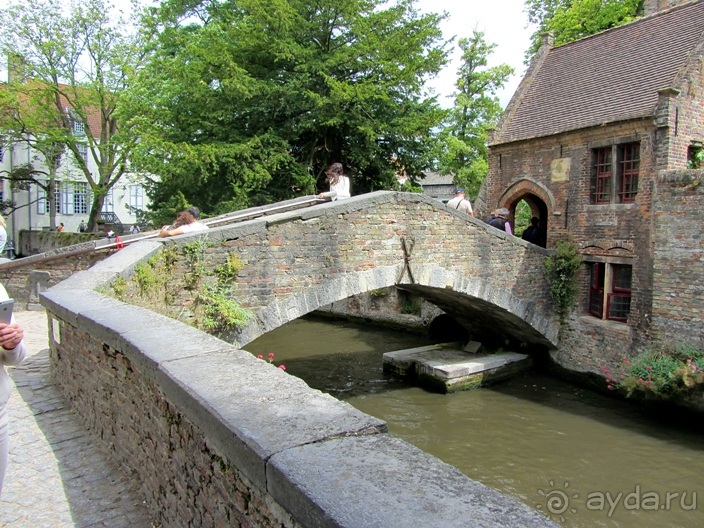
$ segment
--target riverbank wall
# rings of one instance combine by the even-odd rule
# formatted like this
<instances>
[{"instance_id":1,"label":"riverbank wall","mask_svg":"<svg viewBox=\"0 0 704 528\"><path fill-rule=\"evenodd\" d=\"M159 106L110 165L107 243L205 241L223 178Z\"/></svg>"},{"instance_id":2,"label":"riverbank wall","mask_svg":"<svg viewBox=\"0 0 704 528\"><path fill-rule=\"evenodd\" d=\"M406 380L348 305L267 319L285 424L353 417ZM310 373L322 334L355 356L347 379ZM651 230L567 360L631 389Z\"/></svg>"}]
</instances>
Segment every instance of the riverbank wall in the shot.
<instances>
[{"instance_id":1,"label":"riverbank wall","mask_svg":"<svg viewBox=\"0 0 704 528\"><path fill-rule=\"evenodd\" d=\"M86 425L109 450L114 459L141 483L141 491L154 517L161 525L275 527L404 527L408 526L465 527L468 521L481 526L555 526L546 518L515 500L471 480L452 467L389 434L385 423L306 385L300 380L247 352L178 321L101 294L116 278L129 276L136 267L164 249L160 240L131 245L86 271L80 271L40 295L49 317L51 361L62 390Z\"/></svg>"}]
</instances>

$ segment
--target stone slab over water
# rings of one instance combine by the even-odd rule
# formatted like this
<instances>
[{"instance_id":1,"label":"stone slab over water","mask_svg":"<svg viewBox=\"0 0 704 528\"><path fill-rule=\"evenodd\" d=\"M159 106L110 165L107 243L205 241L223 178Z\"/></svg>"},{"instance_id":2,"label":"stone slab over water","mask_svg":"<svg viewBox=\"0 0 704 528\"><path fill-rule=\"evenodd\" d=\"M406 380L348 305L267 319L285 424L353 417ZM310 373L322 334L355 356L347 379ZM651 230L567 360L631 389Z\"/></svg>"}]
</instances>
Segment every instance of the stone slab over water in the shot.
<instances>
[{"instance_id":1,"label":"stone slab over water","mask_svg":"<svg viewBox=\"0 0 704 528\"><path fill-rule=\"evenodd\" d=\"M528 368L531 364L531 357L513 352L505 352L493 354L474 354L464 351L461 344L453 343L446 343L384 353L383 358L384 371L403 377L412 377L417 378L419 385L432 390L447 393L475 388L498 381Z\"/></svg>"}]
</instances>

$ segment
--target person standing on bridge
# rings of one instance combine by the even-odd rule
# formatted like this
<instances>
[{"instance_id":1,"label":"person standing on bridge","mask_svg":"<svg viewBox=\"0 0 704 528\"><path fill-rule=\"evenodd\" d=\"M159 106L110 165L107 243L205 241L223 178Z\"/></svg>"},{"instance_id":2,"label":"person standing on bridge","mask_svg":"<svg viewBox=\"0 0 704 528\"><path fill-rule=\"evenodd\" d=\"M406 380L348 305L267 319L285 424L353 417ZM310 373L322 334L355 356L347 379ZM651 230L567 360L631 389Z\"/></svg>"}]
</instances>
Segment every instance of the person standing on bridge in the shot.
<instances>
[{"instance_id":1,"label":"person standing on bridge","mask_svg":"<svg viewBox=\"0 0 704 528\"><path fill-rule=\"evenodd\" d=\"M331 199L332 201L350 198L350 180L344 173L343 167L342 163L337 162L330 165L326 171L327 181L330 186L330 191L318 194L319 198Z\"/></svg>"},{"instance_id":2,"label":"person standing on bridge","mask_svg":"<svg viewBox=\"0 0 704 528\"><path fill-rule=\"evenodd\" d=\"M508 220L510 213L507 208L498 208L494 213L494 217L488 223L488 224L498 229L506 231L508 234L512 234L512 229L510 224Z\"/></svg>"},{"instance_id":3,"label":"person standing on bridge","mask_svg":"<svg viewBox=\"0 0 704 528\"><path fill-rule=\"evenodd\" d=\"M475 216L474 215L471 204L465 197L465 192L463 188L457 188L455 197L448 201L447 206L449 207L465 213L471 216Z\"/></svg>"},{"instance_id":4,"label":"person standing on bridge","mask_svg":"<svg viewBox=\"0 0 704 528\"><path fill-rule=\"evenodd\" d=\"M5 370L6 365L17 365L25 358L26 350L23 340L23 329L12 320L9 324L0 323L0 496L8 462L9 422L7 410L7 404L14 384ZM4 287L0 284L0 301L8 300L8 295Z\"/></svg>"}]
</instances>

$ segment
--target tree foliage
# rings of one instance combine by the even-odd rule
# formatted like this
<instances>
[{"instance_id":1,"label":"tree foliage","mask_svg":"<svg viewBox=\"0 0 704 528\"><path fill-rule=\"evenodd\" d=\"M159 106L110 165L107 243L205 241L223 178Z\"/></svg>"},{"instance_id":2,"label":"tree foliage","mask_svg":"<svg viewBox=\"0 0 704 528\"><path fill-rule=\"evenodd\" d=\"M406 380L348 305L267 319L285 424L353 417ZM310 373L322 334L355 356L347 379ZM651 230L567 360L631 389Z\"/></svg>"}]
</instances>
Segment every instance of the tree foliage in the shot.
<instances>
[{"instance_id":1,"label":"tree foliage","mask_svg":"<svg viewBox=\"0 0 704 528\"><path fill-rule=\"evenodd\" d=\"M552 31L554 38L554 45L561 45L632 21L643 13L643 0L526 0L525 4L529 22L538 27L532 36L532 43L526 55L528 60L535 55L541 44L542 35Z\"/></svg>"},{"instance_id":2,"label":"tree foliage","mask_svg":"<svg viewBox=\"0 0 704 528\"><path fill-rule=\"evenodd\" d=\"M168 2L153 10L147 22L158 39L143 74L130 93L130 115L138 123L143 136L135 160L144 170L160 176L151 183L149 193L155 208L161 208L178 191L208 214L276 201L323 188L324 169L330 162L341 161L352 175L353 194L395 185L396 161L415 180L428 165L436 128L445 114L425 90L425 80L439 70L445 60L438 15L418 15L411 0L401 0L391 3L380 0L280 0L263 3L258 0L241 0L237 2Z\"/></svg>"},{"instance_id":3,"label":"tree foliage","mask_svg":"<svg viewBox=\"0 0 704 528\"><path fill-rule=\"evenodd\" d=\"M439 168L442 173L455 175L455 183L465 188L467 193L475 198L488 171L487 133L488 127L496 123L503 112L496 93L507 81L513 72L512 68L505 64L487 68L488 58L497 45L485 42L484 33L475 30L470 38L460 39L458 45L462 52L461 62L456 83L455 104L451 112L446 126L441 134L441 151Z\"/></svg>"},{"instance_id":4,"label":"tree foliage","mask_svg":"<svg viewBox=\"0 0 704 528\"><path fill-rule=\"evenodd\" d=\"M12 59L7 69L17 82L8 83L2 127L10 141L44 142L44 148L65 151L72 162L69 171L75 171L87 180L93 194L88 229L93 229L99 217L106 194L125 173L131 151L137 140L128 121L121 121L118 128L118 117L121 95L140 60L142 52L138 35L124 18L115 14L115 10L107 0L81 0L67 8L59 2L48 0L38 0L9 8L0 14L3 31L0 35L0 50ZM42 168L34 167L37 171L33 180L40 181ZM94 174L87 161L92 158L97 168ZM84 157L84 147L89 153Z\"/></svg>"}]
</instances>

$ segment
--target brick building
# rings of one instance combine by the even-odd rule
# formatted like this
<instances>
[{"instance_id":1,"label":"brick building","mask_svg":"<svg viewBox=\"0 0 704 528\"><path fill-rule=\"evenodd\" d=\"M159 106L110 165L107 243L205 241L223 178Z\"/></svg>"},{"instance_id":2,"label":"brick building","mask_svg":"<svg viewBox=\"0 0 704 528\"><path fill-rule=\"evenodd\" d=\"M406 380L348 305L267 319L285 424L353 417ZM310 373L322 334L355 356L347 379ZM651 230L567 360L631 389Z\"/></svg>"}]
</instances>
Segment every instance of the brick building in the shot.
<instances>
[{"instance_id":1,"label":"brick building","mask_svg":"<svg viewBox=\"0 0 704 528\"><path fill-rule=\"evenodd\" d=\"M637 353L658 342L704 345L704 271L700 258L703 252L704 196L697 185L704 172L696 169L704 142L704 0L689 2L646 0L646 16L633 22L556 48L547 36L490 139L489 172L483 193L487 209L506 207L513 212L522 200L540 220L549 247L568 235L578 244L585 261L580 300L564 332L556 360L572 369L593 371L617 352Z\"/></svg>"}]
</instances>

